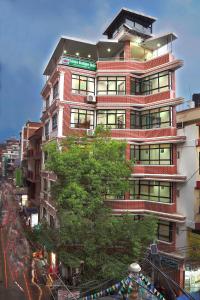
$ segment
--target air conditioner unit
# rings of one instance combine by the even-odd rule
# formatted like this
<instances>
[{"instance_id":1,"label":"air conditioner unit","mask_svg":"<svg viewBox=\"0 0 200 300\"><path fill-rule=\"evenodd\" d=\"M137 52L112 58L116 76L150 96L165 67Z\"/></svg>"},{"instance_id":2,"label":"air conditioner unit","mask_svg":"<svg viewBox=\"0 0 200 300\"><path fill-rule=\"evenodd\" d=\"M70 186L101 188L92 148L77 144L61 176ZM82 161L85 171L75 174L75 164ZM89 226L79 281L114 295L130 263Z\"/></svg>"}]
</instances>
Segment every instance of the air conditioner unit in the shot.
<instances>
[{"instance_id":1,"label":"air conditioner unit","mask_svg":"<svg viewBox=\"0 0 200 300\"><path fill-rule=\"evenodd\" d=\"M93 94L88 94L86 98L87 100L87 102L96 103L96 96Z\"/></svg>"},{"instance_id":2,"label":"air conditioner unit","mask_svg":"<svg viewBox=\"0 0 200 300\"><path fill-rule=\"evenodd\" d=\"M94 136L94 130L92 129L87 129L87 136Z\"/></svg>"}]
</instances>

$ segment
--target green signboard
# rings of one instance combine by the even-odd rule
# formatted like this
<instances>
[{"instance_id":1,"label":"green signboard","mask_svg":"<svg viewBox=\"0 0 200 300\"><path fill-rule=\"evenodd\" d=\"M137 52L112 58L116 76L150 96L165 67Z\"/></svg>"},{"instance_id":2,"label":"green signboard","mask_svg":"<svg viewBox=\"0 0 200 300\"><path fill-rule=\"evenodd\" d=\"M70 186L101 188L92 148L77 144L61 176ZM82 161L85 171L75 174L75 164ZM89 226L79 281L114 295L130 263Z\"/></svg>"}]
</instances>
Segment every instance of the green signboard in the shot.
<instances>
[{"instance_id":1,"label":"green signboard","mask_svg":"<svg viewBox=\"0 0 200 300\"><path fill-rule=\"evenodd\" d=\"M60 64L66 65L72 67L78 68L85 69L93 71L96 71L96 63L92 61L88 60L85 60L81 58L78 58L66 56L62 56L61 61L60 59Z\"/></svg>"}]
</instances>

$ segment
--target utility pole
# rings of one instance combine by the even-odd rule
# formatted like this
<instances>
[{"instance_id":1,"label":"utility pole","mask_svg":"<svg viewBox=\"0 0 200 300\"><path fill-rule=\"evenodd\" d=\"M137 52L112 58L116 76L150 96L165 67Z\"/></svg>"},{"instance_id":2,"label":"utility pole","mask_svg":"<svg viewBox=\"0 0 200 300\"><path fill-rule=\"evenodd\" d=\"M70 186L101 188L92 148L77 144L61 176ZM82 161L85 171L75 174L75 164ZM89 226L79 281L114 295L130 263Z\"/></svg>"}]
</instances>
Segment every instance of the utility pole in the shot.
<instances>
[{"instance_id":1,"label":"utility pole","mask_svg":"<svg viewBox=\"0 0 200 300\"><path fill-rule=\"evenodd\" d=\"M139 276L138 277L140 270L141 272L141 268L140 265L136 263L132 263L129 267L128 269L130 273L129 277L134 278L132 279L137 280ZM133 289L130 295L129 296L129 300L137 300L138 298L138 284L134 282L133 285Z\"/></svg>"},{"instance_id":2,"label":"utility pole","mask_svg":"<svg viewBox=\"0 0 200 300\"><path fill-rule=\"evenodd\" d=\"M156 243L150 245L151 257L150 262L151 260L152 272L152 281L155 287L155 283L157 283L158 277L157 273L158 275L157 269L152 266L157 265L159 265L160 269L161 267L161 263L158 248ZM167 277L163 277L164 280L168 289L168 291L170 294L170 299L172 300L176 300L176 297L173 288L172 289L170 282L165 278ZM156 277L155 275L156 273Z\"/></svg>"}]
</instances>

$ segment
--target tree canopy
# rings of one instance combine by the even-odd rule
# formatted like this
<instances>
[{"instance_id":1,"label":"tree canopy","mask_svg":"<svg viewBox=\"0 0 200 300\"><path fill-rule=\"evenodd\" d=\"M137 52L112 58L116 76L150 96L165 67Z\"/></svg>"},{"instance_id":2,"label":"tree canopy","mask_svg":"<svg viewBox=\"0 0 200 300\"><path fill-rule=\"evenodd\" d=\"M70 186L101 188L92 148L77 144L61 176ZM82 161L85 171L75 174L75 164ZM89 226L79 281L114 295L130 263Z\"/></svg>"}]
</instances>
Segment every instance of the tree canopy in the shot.
<instances>
[{"instance_id":1,"label":"tree canopy","mask_svg":"<svg viewBox=\"0 0 200 300\"><path fill-rule=\"evenodd\" d=\"M48 158L45 164L47 169L53 171L57 176L57 180L52 188L52 195L58 212L59 228L52 230L52 234L56 249L62 262L71 267L79 266L82 260L84 263L84 274L85 278L99 279L105 279L109 278L120 279L127 270L127 266L134 261L141 258L150 242L154 239L156 230L156 221L151 217L145 217L143 220L135 221L132 215L126 213L122 215L114 215L109 205L111 199L120 199L129 189L129 180L131 173L132 163L125 158L126 143L109 138L109 133L101 128L97 129L94 137L68 137L59 144L55 142L48 144L45 148L48 154Z\"/></svg>"}]
</instances>

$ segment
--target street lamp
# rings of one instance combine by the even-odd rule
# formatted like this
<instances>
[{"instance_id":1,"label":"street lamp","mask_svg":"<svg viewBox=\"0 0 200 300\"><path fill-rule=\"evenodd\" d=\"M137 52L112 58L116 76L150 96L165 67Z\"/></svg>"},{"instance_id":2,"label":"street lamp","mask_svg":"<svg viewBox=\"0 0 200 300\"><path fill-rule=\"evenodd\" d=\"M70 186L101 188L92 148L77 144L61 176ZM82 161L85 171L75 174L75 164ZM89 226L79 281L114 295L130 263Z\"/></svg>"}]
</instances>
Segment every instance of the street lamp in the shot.
<instances>
[{"instance_id":1,"label":"street lamp","mask_svg":"<svg viewBox=\"0 0 200 300\"><path fill-rule=\"evenodd\" d=\"M139 273L141 270L141 269L140 265L136 263L132 263L129 267L128 269L130 273L129 277L134 278L134 280L137 280L138 278ZM130 300L134 300L138 299L138 287L137 283L133 282L132 285L133 289L130 295L129 294L129 298Z\"/></svg>"}]
</instances>

